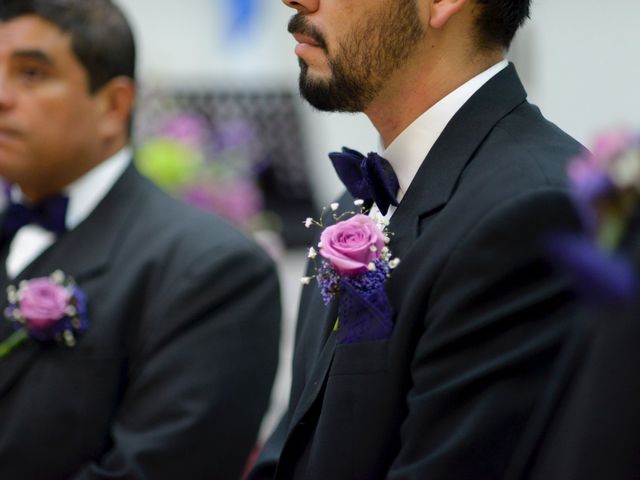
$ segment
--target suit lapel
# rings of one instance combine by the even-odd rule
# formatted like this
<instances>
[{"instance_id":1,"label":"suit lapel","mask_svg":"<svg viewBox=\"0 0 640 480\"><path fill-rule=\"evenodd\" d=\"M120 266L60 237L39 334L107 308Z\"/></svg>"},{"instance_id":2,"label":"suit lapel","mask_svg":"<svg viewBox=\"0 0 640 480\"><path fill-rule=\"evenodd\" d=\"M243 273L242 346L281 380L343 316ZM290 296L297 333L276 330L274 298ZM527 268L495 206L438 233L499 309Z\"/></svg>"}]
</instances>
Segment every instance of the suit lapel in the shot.
<instances>
[{"instance_id":1,"label":"suit lapel","mask_svg":"<svg viewBox=\"0 0 640 480\"><path fill-rule=\"evenodd\" d=\"M124 232L136 209L134 207L140 200L143 180L133 166L129 166L114 186L91 214L73 230L60 236L57 241L30 264L10 283L17 285L20 281L49 275L59 269L75 278L81 288L83 281L102 273L108 268L109 259L117 245L120 235ZM0 361L0 397L4 396L22 375L44 347L35 341L27 341L8 357ZM2 316L7 305L5 289L8 284L5 265L7 246L3 246L5 252L2 258L2 288L0 302ZM14 331L8 321L1 319L0 338L4 339Z\"/></svg>"},{"instance_id":2,"label":"suit lapel","mask_svg":"<svg viewBox=\"0 0 640 480\"><path fill-rule=\"evenodd\" d=\"M518 77L514 66L511 64L490 80L473 95L454 116L427 155L390 222L390 231L394 233L391 244L391 249L394 255L403 258L419 234L420 220L443 207L452 195L463 171L480 145L496 124L500 120L519 105L526 100L526 93Z\"/></svg>"},{"instance_id":3,"label":"suit lapel","mask_svg":"<svg viewBox=\"0 0 640 480\"><path fill-rule=\"evenodd\" d=\"M314 360L310 375L306 379L303 391L293 413L291 425L296 425L311 407L320 394L331 365L336 344L333 329L337 316L337 302L333 301L330 305L325 306L322 302L318 293L314 291L313 300L319 304L316 308L310 308L307 313L306 324L310 326L311 335L319 334L314 340L314 344L305 343L305 347L311 348ZM319 308L324 308L320 328L314 328L312 322L317 321Z\"/></svg>"},{"instance_id":4,"label":"suit lapel","mask_svg":"<svg viewBox=\"0 0 640 480\"><path fill-rule=\"evenodd\" d=\"M133 213L141 192L138 183L143 181L136 169L131 164L114 186L91 214L73 230L64 234L47 250L22 271L15 280L29 279L37 276L48 275L57 269L62 269L65 273L74 277L78 282L99 274L108 267L109 259Z\"/></svg>"}]
</instances>

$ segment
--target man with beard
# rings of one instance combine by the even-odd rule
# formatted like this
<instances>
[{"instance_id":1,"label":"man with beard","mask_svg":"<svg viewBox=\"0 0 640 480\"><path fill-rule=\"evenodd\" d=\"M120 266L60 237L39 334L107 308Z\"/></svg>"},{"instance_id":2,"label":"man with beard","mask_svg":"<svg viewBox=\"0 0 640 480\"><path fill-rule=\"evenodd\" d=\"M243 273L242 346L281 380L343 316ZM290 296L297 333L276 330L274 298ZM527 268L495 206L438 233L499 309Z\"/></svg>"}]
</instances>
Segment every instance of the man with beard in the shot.
<instances>
[{"instance_id":1,"label":"man with beard","mask_svg":"<svg viewBox=\"0 0 640 480\"><path fill-rule=\"evenodd\" d=\"M514 66L503 60L513 36L529 14L530 0L283 0L297 12L289 24L301 66L300 91L315 108L328 111L364 112L379 132L384 149L380 157L344 153L361 160L359 185L368 184L375 192L376 182L365 177L372 170L398 193L380 202L378 194L369 214L389 221L390 249L402 261L385 282L386 295L394 313L392 333L376 340L343 341L344 318L336 318L336 301L325 307L319 289L308 285L303 291L297 329L290 406L252 471L251 479L402 479L503 478L516 442L522 435L562 343L572 296L544 259L541 248L546 231L578 227L565 187L565 161L581 150L580 145L542 117L538 109L528 103ZM339 203L347 211L357 195L346 194Z\"/></svg>"}]
</instances>

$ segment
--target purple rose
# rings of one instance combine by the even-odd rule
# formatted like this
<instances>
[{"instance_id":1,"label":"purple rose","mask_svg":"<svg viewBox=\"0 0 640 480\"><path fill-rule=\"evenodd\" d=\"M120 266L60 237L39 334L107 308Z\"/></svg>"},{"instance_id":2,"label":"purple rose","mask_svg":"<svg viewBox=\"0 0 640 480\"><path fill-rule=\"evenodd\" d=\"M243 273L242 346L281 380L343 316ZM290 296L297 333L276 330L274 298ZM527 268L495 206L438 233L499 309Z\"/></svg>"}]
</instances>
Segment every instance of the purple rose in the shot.
<instances>
[{"instance_id":1,"label":"purple rose","mask_svg":"<svg viewBox=\"0 0 640 480\"><path fill-rule=\"evenodd\" d=\"M375 222L369 216L358 214L349 219L328 227L322 232L320 254L329 261L336 271L342 274L353 275L367 271L370 264L380 257L381 251L384 246L384 235Z\"/></svg>"},{"instance_id":2,"label":"purple rose","mask_svg":"<svg viewBox=\"0 0 640 480\"><path fill-rule=\"evenodd\" d=\"M66 316L66 312L71 296L68 290L64 287L55 283L48 278L40 278L29 281L21 290L20 311L30 330L37 332L45 331L51 328L59 321Z\"/></svg>"}]
</instances>

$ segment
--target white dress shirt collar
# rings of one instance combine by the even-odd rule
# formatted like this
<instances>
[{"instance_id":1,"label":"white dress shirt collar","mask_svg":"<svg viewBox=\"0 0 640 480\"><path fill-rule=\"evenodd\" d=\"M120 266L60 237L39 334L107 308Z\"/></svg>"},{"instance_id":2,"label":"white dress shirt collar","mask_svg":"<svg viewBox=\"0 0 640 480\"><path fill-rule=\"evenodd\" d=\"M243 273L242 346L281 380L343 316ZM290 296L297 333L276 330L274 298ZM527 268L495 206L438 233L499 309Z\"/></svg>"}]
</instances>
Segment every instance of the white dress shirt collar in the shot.
<instances>
[{"instance_id":1,"label":"white dress shirt collar","mask_svg":"<svg viewBox=\"0 0 640 480\"><path fill-rule=\"evenodd\" d=\"M72 230L88 217L111 189L124 172L130 162L132 156L131 148L125 147L113 156L104 161L67 187L65 191L69 198L69 202L65 219L67 229ZM30 224L21 228L12 239L5 265L6 271L9 278L14 278L56 241L56 235L38 225ZM15 186L10 190L13 201L19 202L24 199L19 187Z\"/></svg>"},{"instance_id":2,"label":"white dress shirt collar","mask_svg":"<svg viewBox=\"0 0 640 480\"><path fill-rule=\"evenodd\" d=\"M443 98L416 119L401 133L394 140L381 155L390 162L398 178L400 189L398 193L398 200L402 199L422 163L440 135L456 113L482 86L498 73L508 66L508 60L503 60L471 79Z\"/></svg>"},{"instance_id":3,"label":"white dress shirt collar","mask_svg":"<svg viewBox=\"0 0 640 480\"><path fill-rule=\"evenodd\" d=\"M66 187L65 191L69 198L69 202L65 222L68 230L72 230L91 214L96 207L106 195L121 176L130 163L132 156L132 149L128 146L123 148L110 158L102 162L76 181Z\"/></svg>"}]
</instances>

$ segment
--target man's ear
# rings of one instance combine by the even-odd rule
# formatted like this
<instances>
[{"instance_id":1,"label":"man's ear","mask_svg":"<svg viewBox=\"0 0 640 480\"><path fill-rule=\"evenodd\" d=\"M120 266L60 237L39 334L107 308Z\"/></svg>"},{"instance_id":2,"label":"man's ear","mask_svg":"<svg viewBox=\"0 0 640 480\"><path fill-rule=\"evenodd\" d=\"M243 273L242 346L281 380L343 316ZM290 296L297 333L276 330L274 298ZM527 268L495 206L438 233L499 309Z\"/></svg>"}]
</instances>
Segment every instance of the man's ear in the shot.
<instances>
[{"instance_id":1,"label":"man's ear","mask_svg":"<svg viewBox=\"0 0 640 480\"><path fill-rule=\"evenodd\" d=\"M99 98L100 106L100 133L106 138L111 138L127 132L129 119L134 106L136 89L134 81L127 77L122 76L113 78L99 90L96 94Z\"/></svg>"},{"instance_id":2,"label":"man's ear","mask_svg":"<svg viewBox=\"0 0 640 480\"><path fill-rule=\"evenodd\" d=\"M449 20L453 16L457 13L464 7L468 0L431 0L429 26L434 29L441 29Z\"/></svg>"}]
</instances>

